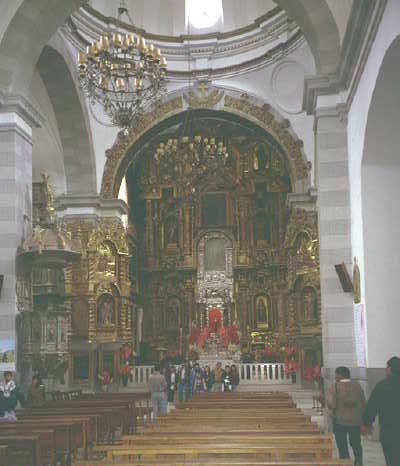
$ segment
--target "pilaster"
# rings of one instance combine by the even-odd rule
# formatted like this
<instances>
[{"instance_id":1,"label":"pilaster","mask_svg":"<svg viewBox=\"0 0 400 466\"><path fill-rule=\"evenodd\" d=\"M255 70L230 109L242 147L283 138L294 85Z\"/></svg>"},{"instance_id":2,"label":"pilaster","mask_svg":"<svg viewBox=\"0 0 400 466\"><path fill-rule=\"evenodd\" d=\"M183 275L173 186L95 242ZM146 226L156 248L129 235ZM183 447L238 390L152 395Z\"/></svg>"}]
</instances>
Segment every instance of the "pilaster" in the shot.
<instances>
[{"instance_id":1,"label":"pilaster","mask_svg":"<svg viewBox=\"0 0 400 466\"><path fill-rule=\"evenodd\" d=\"M319 226L322 326L324 365L327 374L332 374L331 370L340 365L352 367L356 365L353 310L353 293L344 293L335 270L335 264L345 263L349 272L352 268L351 224L348 157L347 140L347 123L346 116L338 105L322 105L316 110L315 125L318 172L318 218ZM332 96L331 102L335 100L337 96Z\"/></svg>"},{"instance_id":2,"label":"pilaster","mask_svg":"<svg viewBox=\"0 0 400 466\"><path fill-rule=\"evenodd\" d=\"M0 259L0 274L4 275L3 287L0 300L0 347L9 349L8 361L0 363L1 369L15 369L16 327L17 304L16 295L16 252L23 239L30 230L32 211L32 128L41 124L44 118L30 105L28 101L20 96L14 96L6 95L0 92L0 246L1 250Z\"/></svg>"}]
</instances>

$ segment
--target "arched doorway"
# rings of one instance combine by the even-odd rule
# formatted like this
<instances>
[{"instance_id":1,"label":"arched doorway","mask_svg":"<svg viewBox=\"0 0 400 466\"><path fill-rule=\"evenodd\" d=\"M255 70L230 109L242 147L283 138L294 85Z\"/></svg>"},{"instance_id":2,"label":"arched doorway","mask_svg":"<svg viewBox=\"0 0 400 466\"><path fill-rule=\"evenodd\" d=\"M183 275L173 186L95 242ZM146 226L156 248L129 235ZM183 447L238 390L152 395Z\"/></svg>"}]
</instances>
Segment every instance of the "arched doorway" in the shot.
<instances>
[{"instance_id":1,"label":"arched doorway","mask_svg":"<svg viewBox=\"0 0 400 466\"><path fill-rule=\"evenodd\" d=\"M398 280L400 273L400 246L399 241L400 223L399 219L400 203L400 133L399 129L400 113L400 37L398 37L386 52L376 83L368 115L362 164L362 197L364 248L365 298L361 298L366 307L367 343L367 363L369 367L384 367L388 358L399 353L400 348L398 334L400 323Z\"/></svg>"}]
</instances>

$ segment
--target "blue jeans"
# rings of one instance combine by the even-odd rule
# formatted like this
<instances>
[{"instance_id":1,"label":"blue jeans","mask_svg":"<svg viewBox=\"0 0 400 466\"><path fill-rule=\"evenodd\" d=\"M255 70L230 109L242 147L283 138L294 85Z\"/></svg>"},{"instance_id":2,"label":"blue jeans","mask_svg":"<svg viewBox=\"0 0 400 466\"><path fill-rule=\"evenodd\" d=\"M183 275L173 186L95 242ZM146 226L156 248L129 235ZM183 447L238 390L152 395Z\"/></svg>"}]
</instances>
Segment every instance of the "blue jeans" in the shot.
<instances>
[{"instance_id":1,"label":"blue jeans","mask_svg":"<svg viewBox=\"0 0 400 466\"><path fill-rule=\"evenodd\" d=\"M180 383L182 382L178 383L178 398L180 403L184 401L189 401L191 397L191 387L190 383Z\"/></svg>"},{"instance_id":2,"label":"blue jeans","mask_svg":"<svg viewBox=\"0 0 400 466\"><path fill-rule=\"evenodd\" d=\"M224 384L222 383L214 383L213 386L213 392L223 392L223 390Z\"/></svg>"},{"instance_id":3,"label":"blue jeans","mask_svg":"<svg viewBox=\"0 0 400 466\"><path fill-rule=\"evenodd\" d=\"M155 392L151 394L151 395L153 410L153 420L156 420L159 414L159 411L162 415L167 413L167 396L165 392Z\"/></svg>"},{"instance_id":4,"label":"blue jeans","mask_svg":"<svg viewBox=\"0 0 400 466\"><path fill-rule=\"evenodd\" d=\"M337 446L339 451L339 455L340 459L349 459L350 457L348 445L348 438L354 454L355 459L362 465L362 452L360 432L360 426L346 426L335 423L334 428L334 433L336 441Z\"/></svg>"}]
</instances>

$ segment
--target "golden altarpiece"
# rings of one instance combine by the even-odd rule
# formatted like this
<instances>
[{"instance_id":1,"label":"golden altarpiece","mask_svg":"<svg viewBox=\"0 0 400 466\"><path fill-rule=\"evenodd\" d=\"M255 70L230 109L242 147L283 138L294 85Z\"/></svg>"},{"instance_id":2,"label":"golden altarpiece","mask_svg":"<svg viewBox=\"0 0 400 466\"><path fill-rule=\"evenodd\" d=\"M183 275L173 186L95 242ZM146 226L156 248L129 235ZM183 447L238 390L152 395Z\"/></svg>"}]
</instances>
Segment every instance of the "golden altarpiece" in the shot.
<instances>
[{"instance_id":1,"label":"golden altarpiece","mask_svg":"<svg viewBox=\"0 0 400 466\"><path fill-rule=\"evenodd\" d=\"M237 325L240 329L242 351L250 351L270 345L298 344L302 349L302 359L307 363L321 362L321 328L317 221L315 203L305 209L287 202L292 186L286 154L274 137L251 126L209 118L196 121L197 128L182 135L184 124L159 134L143 147L128 170L131 242L136 245L134 266L140 293L137 298L143 308L143 322L139 333L148 350L153 349L153 359L158 350L184 353L188 350L187 341L194 325L202 328L209 324L209 309L220 309L222 325Z\"/></svg>"},{"instance_id":2,"label":"golden altarpiece","mask_svg":"<svg viewBox=\"0 0 400 466\"><path fill-rule=\"evenodd\" d=\"M71 386L93 387L104 369L117 380L120 363L120 350L123 345L133 344L133 332L134 324L131 294L133 290L129 277L129 255L127 233L119 217L103 217L88 215L77 218L64 218L62 222L57 219L48 177L44 175L42 182L33 184L33 231L28 234L20 249L18 257L18 268L17 295L20 314L18 332L20 372L26 375L27 382L32 371L38 373L50 383L49 388L56 388L67 383Z\"/></svg>"}]
</instances>

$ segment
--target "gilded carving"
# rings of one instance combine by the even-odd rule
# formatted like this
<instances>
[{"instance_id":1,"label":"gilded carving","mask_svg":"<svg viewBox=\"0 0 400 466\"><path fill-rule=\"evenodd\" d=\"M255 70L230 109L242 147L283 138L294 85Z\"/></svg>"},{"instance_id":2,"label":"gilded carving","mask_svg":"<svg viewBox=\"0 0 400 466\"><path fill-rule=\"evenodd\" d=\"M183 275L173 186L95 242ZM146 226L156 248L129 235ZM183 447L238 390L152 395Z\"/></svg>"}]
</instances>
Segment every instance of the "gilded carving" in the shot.
<instances>
[{"instance_id":1,"label":"gilded carving","mask_svg":"<svg viewBox=\"0 0 400 466\"><path fill-rule=\"evenodd\" d=\"M361 302L361 292L360 275L360 271L356 257L354 257L353 272L353 289L354 303L358 304L359 303Z\"/></svg>"},{"instance_id":2,"label":"gilded carving","mask_svg":"<svg viewBox=\"0 0 400 466\"><path fill-rule=\"evenodd\" d=\"M190 107L195 108L212 108L216 106L222 99L224 95L224 91L221 91L217 89L209 89L207 82L202 81L197 86L196 90L191 90L183 94L184 100L188 103Z\"/></svg>"},{"instance_id":3,"label":"gilded carving","mask_svg":"<svg viewBox=\"0 0 400 466\"><path fill-rule=\"evenodd\" d=\"M142 134L164 117L173 114L182 109L183 104L182 97L177 97L163 102L156 103L152 110L144 115L135 127L129 129L127 134L120 132L113 147L105 152L107 158L103 174L101 192L103 198L117 198L118 194L116 186L120 187L116 179L118 169L121 162L131 144ZM119 182L123 175L120 174Z\"/></svg>"},{"instance_id":4,"label":"gilded carving","mask_svg":"<svg viewBox=\"0 0 400 466\"><path fill-rule=\"evenodd\" d=\"M224 107L236 111L261 123L263 128L275 136L284 149L288 158L290 166L290 173L292 182L306 178L310 170L310 165L306 162L302 153L303 142L299 140L295 140L288 129L287 125L287 121L278 122L271 111L271 107L267 104L261 106L251 103L249 97L245 94L240 98L236 98L229 95L225 95L224 100Z\"/></svg>"}]
</instances>

